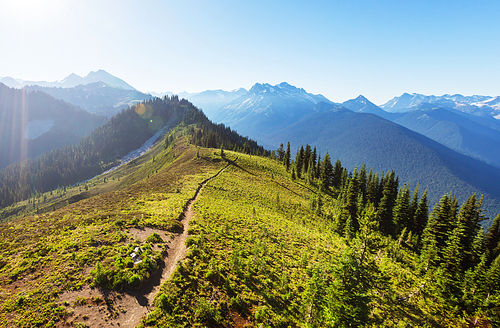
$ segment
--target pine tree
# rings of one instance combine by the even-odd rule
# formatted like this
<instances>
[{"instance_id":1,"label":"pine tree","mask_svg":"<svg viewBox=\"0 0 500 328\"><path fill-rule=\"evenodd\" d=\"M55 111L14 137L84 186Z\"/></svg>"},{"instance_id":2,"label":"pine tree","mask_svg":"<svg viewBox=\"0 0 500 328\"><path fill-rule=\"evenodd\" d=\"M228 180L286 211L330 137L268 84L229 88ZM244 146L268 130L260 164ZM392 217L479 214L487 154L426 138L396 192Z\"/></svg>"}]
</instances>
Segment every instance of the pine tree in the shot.
<instances>
[{"instance_id":1,"label":"pine tree","mask_svg":"<svg viewBox=\"0 0 500 328\"><path fill-rule=\"evenodd\" d=\"M342 180L342 176L343 170L341 163L339 159L337 159L337 160L335 163L332 174L333 174L332 179L332 186L336 188L340 188Z\"/></svg>"},{"instance_id":2,"label":"pine tree","mask_svg":"<svg viewBox=\"0 0 500 328\"><path fill-rule=\"evenodd\" d=\"M367 177L366 166L364 162L359 172L359 180L358 178L359 191L362 195L363 197L363 201L365 200L366 196L367 181Z\"/></svg>"},{"instance_id":3,"label":"pine tree","mask_svg":"<svg viewBox=\"0 0 500 328\"><path fill-rule=\"evenodd\" d=\"M288 142L286 152L284 156L284 157L283 161L286 168L287 173L288 172L290 167L291 155L290 146L290 142Z\"/></svg>"},{"instance_id":4,"label":"pine tree","mask_svg":"<svg viewBox=\"0 0 500 328\"><path fill-rule=\"evenodd\" d=\"M357 228L357 204L358 182L358 177L356 173L350 180L345 197L344 209L346 212L346 217L350 218L351 222L352 231L356 232Z\"/></svg>"},{"instance_id":5,"label":"pine tree","mask_svg":"<svg viewBox=\"0 0 500 328\"><path fill-rule=\"evenodd\" d=\"M427 224L428 218L428 206L427 193L427 189L425 189L421 199L419 203L415 205L416 208L413 217L413 231L416 235L421 236ZM415 197L414 200L415 202Z\"/></svg>"},{"instance_id":6,"label":"pine tree","mask_svg":"<svg viewBox=\"0 0 500 328\"><path fill-rule=\"evenodd\" d=\"M304 148L302 145L299 150L297 152L295 162L297 179L298 178L300 179L302 175L302 171L304 163L303 164L304 158Z\"/></svg>"},{"instance_id":7,"label":"pine tree","mask_svg":"<svg viewBox=\"0 0 500 328\"><path fill-rule=\"evenodd\" d=\"M498 214L494 220L487 233L485 237L485 243L486 251L488 255L489 262L491 261L499 255L500 247L500 214Z\"/></svg>"},{"instance_id":8,"label":"pine tree","mask_svg":"<svg viewBox=\"0 0 500 328\"><path fill-rule=\"evenodd\" d=\"M393 211L394 205L397 195L397 188L395 188L396 181L394 171L390 172L392 173L387 173L384 179L383 196L379 203L377 210L378 218L381 232L387 235L394 235L395 229L393 221Z\"/></svg>"},{"instance_id":9,"label":"pine tree","mask_svg":"<svg viewBox=\"0 0 500 328\"><path fill-rule=\"evenodd\" d=\"M279 148L277 149L276 153L278 161L282 162L283 161L285 156L285 152L284 148L283 143L281 143Z\"/></svg>"},{"instance_id":10,"label":"pine tree","mask_svg":"<svg viewBox=\"0 0 500 328\"><path fill-rule=\"evenodd\" d=\"M315 146L314 148L311 156L312 160L313 169L316 170L317 160L317 150Z\"/></svg>"},{"instance_id":11,"label":"pine tree","mask_svg":"<svg viewBox=\"0 0 500 328\"><path fill-rule=\"evenodd\" d=\"M464 258L462 264L462 270L465 271L472 265L474 254L473 245L478 233L480 229L480 221L482 220L481 211L481 200L478 204L475 194L468 198L466 202L461 207L457 219L457 228L459 228L463 231L463 235L461 239L463 250L462 250Z\"/></svg>"},{"instance_id":12,"label":"pine tree","mask_svg":"<svg viewBox=\"0 0 500 328\"><path fill-rule=\"evenodd\" d=\"M371 169L368 178L366 195L366 199L367 203L370 203L376 206L378 205L376 201L377 201L377 193L379 182L378 173L373 174Z\"/></svg>"},{"instance_id":13,"label":"pine tree","mask_svg":"<svg viewBox=\"0 0 500 328\"><path fill-rule=\"evenodd\" d=\"M393 220L395 228L395 236L399 235L404 228L409 228L410 206L410 194L408 186L405 184L400 190L397 197L394 208L393 213Z\"/></svg>"},{"instance_id":14,"label":"pine tree","mask_svg":"<svg viewBox=\"0 0 500 328\"><path fill-rule=\"evenodd\" d=\"M423 250L422 254L426 254L428 262L438 264L442 262L442 252L446 246L446 242L448 238L448 233L453 229L451 217L452 210L452 201L449 194L445 194L434 208L430 216L427 224L424 230L422 238Z\"/></svg>"},{"instance_id":15,"label":"pine tree","mask_svg":"<svg viewBox=\"0 0 500 328\"><path fill-rule=\"evenodd\" d=\"M417 210L419 202L418 196L419 192L419 184L418 181L414 191L412 200L411 201L409 211L409 216L412 222L409 223L409 229L412 231L414 231L413 219Z\"/></svg>"},{"instance_id":16,"label":"pine tree","mask_svg":"<svg viewBox=\"0 0 500 328\"><path fill-rule=\"evenodd\" d=\"M326 191L327 190L328 190L332 184L332 181L333 169L328 151L323 159L323 161L321 167L321 172L320 177L321 183Z\"/></svg>"},{"instance_id":17,"label":"pine tree","mask_svg":"<svg viewBox=\"0 0 500 328\"><path fill-rule=\"evenodd\" d=\"M306 144L306 147L303 154L303 171L304 175L306 175L309 167L310 160L312 153L311 146L308 144Z\"/></svg>"}]
</instances>

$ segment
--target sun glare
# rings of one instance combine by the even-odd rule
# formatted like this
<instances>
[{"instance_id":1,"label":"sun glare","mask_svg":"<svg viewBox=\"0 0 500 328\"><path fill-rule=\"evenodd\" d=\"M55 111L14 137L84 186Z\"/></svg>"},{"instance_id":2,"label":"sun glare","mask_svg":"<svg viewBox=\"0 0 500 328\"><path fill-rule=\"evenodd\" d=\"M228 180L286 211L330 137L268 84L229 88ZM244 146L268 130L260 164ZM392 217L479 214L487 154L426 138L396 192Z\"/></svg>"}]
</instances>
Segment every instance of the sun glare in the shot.
<instances>
[{"instance_id":1,"label":"sun glare","mask_svg":"<svg viewBox=\"0 0 500 328\"><path fill-rule=\"evenodd\" d=\"M62 4L60 0L0 0L1 8L7 12L11 17L24 21L38 21L36 22L45 21L51 18L59 13L61 8Z\"/></svg>"}]
</instances>

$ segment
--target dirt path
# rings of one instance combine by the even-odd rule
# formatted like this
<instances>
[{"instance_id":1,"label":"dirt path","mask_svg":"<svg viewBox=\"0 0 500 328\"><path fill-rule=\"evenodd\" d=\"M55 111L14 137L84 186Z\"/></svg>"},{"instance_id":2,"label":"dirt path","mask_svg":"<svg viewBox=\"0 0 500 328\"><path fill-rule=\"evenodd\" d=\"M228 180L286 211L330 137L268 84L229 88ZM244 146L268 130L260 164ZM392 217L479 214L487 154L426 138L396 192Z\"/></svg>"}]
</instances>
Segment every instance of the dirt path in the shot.
<instances>
[{"instance_id":1,"label":"dirt path","mask_svg":"<svg viewBox=\"0 0 500 328\"><path fill-rule=\"evenodd\" d=\"M177 262L184 257L187 249L186 244L189 227L189 222L194 215L193 206L204 186L212 179L216 177L238 159L231 161L222 169L218 173L202 182L197 189L194 196L186 203L179 219L183 224L184 228L182 233L167 233L161 230L148 228L140 229L130 229L130 234L143 242L148 236L155 232L162 235L167 234L168 252L159 269L145 282L137 289L126 290L122 293L101 289L92 289L87 286L79 291L67 292L58 297L61 302L68 302L73 313L64 322L60 322L57 326L62 327L71 326L70 322L82 322L89 327L122 327L129 328L136 327L144 316L150 311L153 301L161 286L171 275L177 266ZM75 305L75 300L80 300L79 305Z\"/></svg>"}]
</instances>

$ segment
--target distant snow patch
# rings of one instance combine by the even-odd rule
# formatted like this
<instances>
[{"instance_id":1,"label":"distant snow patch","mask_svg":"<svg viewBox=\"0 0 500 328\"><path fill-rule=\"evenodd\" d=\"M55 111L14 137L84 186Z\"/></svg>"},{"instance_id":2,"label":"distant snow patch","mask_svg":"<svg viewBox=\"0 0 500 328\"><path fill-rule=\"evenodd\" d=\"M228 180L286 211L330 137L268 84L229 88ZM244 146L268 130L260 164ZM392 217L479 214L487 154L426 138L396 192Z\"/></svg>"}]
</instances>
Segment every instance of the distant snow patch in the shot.
<instances>
[{"instance_id":1,"label":"distant snow patch","mask_svg":"<svg viewBox=\"0 0 500 328\"><path fill-rule=\"evenodd\" d=\"M495 116L493 117L500 120L500 114L499 114Z\"/></svg>"},{"instance_id":2,"label":"distant snow patch","mask_svg":"<svg viewBox=\"0 0 500 328\"><path fill-rule=\"evenodd\" d=\"M24 138L29 140L33 140L39 137L50 130L54 125L54 119L50 119L40 120L33 120L29 122L28 123L24 131Z\"/></svg>"},{"instance_id":3,"label":"distant snow patch","mask_svg":"<svg viewBox=\"0 0 500 328\"><path fill-rule=\"evenodd\" d=\"M426 114L424 114L420 116L416 119L423 120L427 120L431 118Z\"/></svg>"}]
</instances>

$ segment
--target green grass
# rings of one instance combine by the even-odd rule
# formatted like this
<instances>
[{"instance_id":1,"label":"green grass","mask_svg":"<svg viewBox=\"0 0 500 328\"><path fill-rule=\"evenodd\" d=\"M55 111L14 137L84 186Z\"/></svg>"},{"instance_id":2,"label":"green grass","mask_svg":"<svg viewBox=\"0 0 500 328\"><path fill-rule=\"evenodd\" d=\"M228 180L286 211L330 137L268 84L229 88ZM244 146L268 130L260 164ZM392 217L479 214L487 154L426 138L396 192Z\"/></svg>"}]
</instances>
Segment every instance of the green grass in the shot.
<instances>
[{"instance_id":1,"label":"green grass","mask_svg":"<svg viewBox=\"0 0 500 328\"><path fill-rule=\"evenodd\" d=\"M143 320L140 326L195 327L246 326L279 327L334 327L358 319L372 327L426 327L459 326L465 322L464 315L459 315L427 290L433 275L419 276L418 257L404 242L380 235L373 225L373 213L369 210L360 216L361 230L355 239L337 235L337 217L342 209L330 193L325 193L301 180L292 180L281 164L270 159L227 151L222 159L219 150L192 147L182 136L165 150L162 143L151 152L104 177L96 178L96 194L46 213L12 220L0 225L0 322L7 326L52 326L65 319L72 308L58 301L58 295L65 291L77 290L85 285L102 286L119 290L128 286L134 287L149 277L163 257L168 234L181 228L178 218L185 204L194 194L200 183L218 172L228 163L232 164L221 174L206 184L194 205L195 216L190 223L187 258L180 262L171 279L162 285L150 313ZM140 241L133 238L130 229L145 227L163 230ZM137 245L143 248L142 263L134 265L129 256ZM76 299L77 303L86 304L88 299ZM322 208L315 206L321 198ZM362 258L363 266L356 268Z\"/></svg>"},{"instance_id":2,"label":"green grass","mask_svg":"<svg viewBox=\"0 0 500 328\"><path fill-rule=\"evenodd\" d=\"M349 247L343 238L334 233L334 220L330 219L336 212L336 201L326 194L321 194L313 187L291 180L282 166L268 159L240 154L235 166L231 166L218 177L206 185L194 207L196 216L191 223L188 254L186 260L182 262L170 281L164 284L155 301L156 308L143 320L143 326L230 326L243 322L251 326L287 327L292 326L331 326L322 313L326 307L326 297L316 290L325 290L339 281L335 272L343 255ZM407 295L416 289L419 282L413 270L414 255L395 241L373 232L373 244L368 258L373 267L373 278L368 292L370 313L369 325L382 327L410 323L423 326L434 320L411 302L396 302L397 298ZM324 205L323 214L318 216L310 206L312 197L322 197ZM392 321L387 322L388 315Z\"/></svg>"},{"instance_id":3,"label":"green grass","mask_svg":"<svg viewBox=\"0 0 500 328\"><path fill-rule=\"evenodd\" d=\"M182 138L167 151L158 150L157 154L147 154L155 157L154 162L146 157L107 175L107 181L115 181L115 191L103 190L97 195L43 214L8 221L0 225L0 259L0 323L19 327L50 326L66 317L68 308L57 302L57 296L64 291L76 290L87 284L104 286L116 289L135 285L148 278L164 255L164 244L154 237L150 241L142 242L135 240L129 232L131 228L151 227L166 231L178 231L182 226L177 220L187 200L193 196L199 184L222 168L225 163L211 150L202 150L200 158L195 160L196 148L187 144ZM128 256L137 245L143 247L142 263L133 265ZM131 165L140 165L139 169L131 169ZM104 177L99 177L100 184L104 185ZM156 172L148 178L147 173Z\"/></svg>"}]
</instances>

